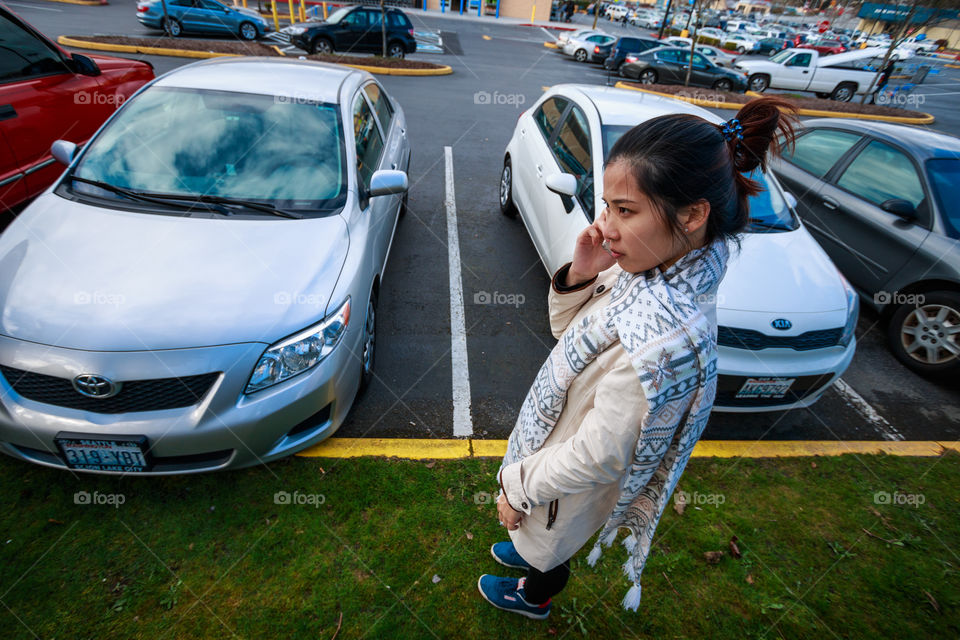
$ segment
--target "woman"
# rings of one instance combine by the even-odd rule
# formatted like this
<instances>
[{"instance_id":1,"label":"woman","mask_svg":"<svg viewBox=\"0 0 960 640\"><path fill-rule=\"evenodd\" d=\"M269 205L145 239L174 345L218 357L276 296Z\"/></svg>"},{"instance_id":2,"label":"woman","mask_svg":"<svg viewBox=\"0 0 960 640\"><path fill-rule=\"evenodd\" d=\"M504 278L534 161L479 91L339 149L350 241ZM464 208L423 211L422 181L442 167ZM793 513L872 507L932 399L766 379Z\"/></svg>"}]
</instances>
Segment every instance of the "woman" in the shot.
<instances>
[{"instance_id":1,"label":"woman","mask_svg":"<svg viewBox=\"0 0 960 640\"><path fill-rule=\"evenodd\" d=\"M632 584L622 606L636 611L640 600L640 578L657 524L709 416L716 391L716 292L726 268L729 241L736 244L749 219L748 198L760 191L760 184L743 175L765 165L767 151L780 152L778 133L793 142L791 119L780 110L793 111L791 104L775 98L760 98L743 105L735 118L719 126L691 114L666 115L641 123L623 135L612 147L603 174L604 211L577 238L573 259L553 276L549 298L551 330L559 340L526 397L499 473L498 517L512 539L492 546L493 557L504 566L528 571L523 579L481 575L477 588L496 607L541 620L549 615L552 597L563 589L569 576L569 559L602 527L588 561L592 566L601 554L600 542L611 545L621 526L631 531L624 543L631 555L623 567Z\"/></svg>"}]
</instances>

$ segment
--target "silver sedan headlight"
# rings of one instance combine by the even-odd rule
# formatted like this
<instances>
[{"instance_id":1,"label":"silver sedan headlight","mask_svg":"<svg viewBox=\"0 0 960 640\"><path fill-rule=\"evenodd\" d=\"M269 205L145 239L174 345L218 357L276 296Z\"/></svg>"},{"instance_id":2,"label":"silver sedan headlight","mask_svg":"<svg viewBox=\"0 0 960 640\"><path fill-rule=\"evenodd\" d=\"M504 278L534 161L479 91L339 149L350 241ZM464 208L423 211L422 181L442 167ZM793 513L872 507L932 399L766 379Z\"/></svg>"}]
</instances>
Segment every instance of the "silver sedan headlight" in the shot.
<instances>
[{"instance_id":1,"label":"silver sedan headlight","mask_svg":"<svg viewBox=\"0 0 960 640\"><path fill-rule=\"evenodd\" d=\"M859 315L859 296L855 290L845 277L841 275L841 279L845 290L847 301L847 319L839 343L840 345L845 347L849 345L853 338Z\"/></svg>"},{"instance_id":2,"label":"silver sedan headlight","mask_svg":"<svg viewBox=\"0 0 960 640\"><path fill-rule=\"evenodd\" d=\"M340 341L346 330L350 316L350 297L337 310L322 321L292 337L270 346L263 354L255 367L243 393L249 394L274 385L313 368L329 355Z\"/></svg>"}]
</instances>

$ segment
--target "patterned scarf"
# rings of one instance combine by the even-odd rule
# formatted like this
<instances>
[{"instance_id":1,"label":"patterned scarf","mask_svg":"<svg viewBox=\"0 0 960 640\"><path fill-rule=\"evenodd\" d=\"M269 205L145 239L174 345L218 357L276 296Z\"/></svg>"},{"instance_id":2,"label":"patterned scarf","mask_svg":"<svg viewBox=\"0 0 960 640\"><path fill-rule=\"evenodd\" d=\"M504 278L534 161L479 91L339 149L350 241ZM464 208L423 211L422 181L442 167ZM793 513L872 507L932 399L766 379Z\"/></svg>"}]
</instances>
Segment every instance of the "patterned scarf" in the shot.
<instances>
[{"instance_id":1,"label":"patterned scarf","mask_svg":"<svg viewBox=\"0 0 960 640\"><path fill-rule=\"evenodd\" d=\"M620 481L621 492L615 507L602 528L587 561L592 567L600 557L602 542L610 547L622 526L631 532L623 542L630 555L622 568L633 584L622 601L624 608L637 611L641 595L640 576L645 565L655 528L706 424L716 395L717 357L715 329L697 304L710 292L715 292L726 270L729 253L726 243L719 239L706 246L689 252L663 273L657 268L639 273L621 272L613 288L609 305L584 318L564 333L540 370L522 406L501 468L538 451L560 418L571 382L590 362L619 339L639 377L650 407L642 422L632 464Z\"/></svg>"}]
</instances>

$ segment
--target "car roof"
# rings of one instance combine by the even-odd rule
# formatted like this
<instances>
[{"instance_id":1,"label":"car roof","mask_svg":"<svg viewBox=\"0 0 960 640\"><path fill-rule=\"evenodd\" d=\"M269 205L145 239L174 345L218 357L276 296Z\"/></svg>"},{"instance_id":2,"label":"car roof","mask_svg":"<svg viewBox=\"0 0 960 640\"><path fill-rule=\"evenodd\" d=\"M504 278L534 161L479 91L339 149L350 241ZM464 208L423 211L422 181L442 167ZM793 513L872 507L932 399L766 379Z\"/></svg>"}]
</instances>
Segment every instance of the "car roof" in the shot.
<instances>
[{"instance_id":1,"label":"car roof","mask_svg":"<svg viewBox=\"0 0 960 640\"><path fill-rule=\"evenodd\" d=\"M885 141L890 142L907 149L921 158L936 157L945 157L956 158L960 152L960 138L944 133L921 127L874 121L857 120L838 118L818 118L808 120L803 123L804 127L825 127L840 128L864 134L868 134Z\"/></svg>"},{"instance_id":2,"label":"car roof","mask_svg":"<svg viewBox=\"0 0 960 640\"><path fill-rule=\"evenodd\" d=\"M707 110L692 104L652 94L598 85L574 84L555 85L552 89L562 94L579 93L593 103L600 115L601 123L605 125L621 125L632 126L656 116L674 113L687 113L701 116L713 123L720 124L723 119Z\"/></svg>"},{"instance_id":3,"label":"car roof","mask_svg":"<svg viewBox=\"0 0 960 640\"><path fill-rule=\"evenodd\" d=\"M358 70L333 64L304 60L246 56L234 58L216 58L177 68L163 75L155 81L154 86L205 89L280 96L337 104L341 86L349 77L366 73Z\"/></svg>"}]
</instances>

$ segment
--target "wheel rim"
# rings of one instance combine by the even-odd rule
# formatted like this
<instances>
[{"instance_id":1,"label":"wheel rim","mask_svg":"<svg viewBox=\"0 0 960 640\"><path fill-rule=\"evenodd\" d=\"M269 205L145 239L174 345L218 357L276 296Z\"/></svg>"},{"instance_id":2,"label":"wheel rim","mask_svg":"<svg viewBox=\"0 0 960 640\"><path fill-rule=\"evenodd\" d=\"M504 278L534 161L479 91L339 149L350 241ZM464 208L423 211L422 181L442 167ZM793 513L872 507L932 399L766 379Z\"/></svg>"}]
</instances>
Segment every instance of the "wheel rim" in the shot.
<instances>
[{"instance_id":1,"label":"wheel rim","mask_svg":"<svg viewBox=\"0 0 960 640\"><path fill-rule=\"evenodd\" d=\"M167 24L167 29L171 36L178 36L180 32L180 28L179 24L174 20L169 20Z\"/></svg>"},{"instance_id":2,"label":"wheel rim","mask_svg":"<svg viewBox=\"0 0 960 640\"><path fill-rule=\"evenodd\" d=\"M317 52L321 53L326 54L331 52L331 48L329 43L325 40L319 40L315 48Z\"/></svg>"},{"instance_id":3,"label":"wheel rim","mask_svg":"<svg viewBox=\"0 0 960 640\"><path fill-rule=\"evenodd\" d=\"M375 307L373 299L369 299L366 316L364 341L362 358L364 374L367 375L372 372L375 346Z\"/></svg>"},{"instance_id":4,"label":"wheel rim","mask_svg":"<svg viewBox=\"0 0 960 640\"><path fill-rule=\"evenodd\" d=\"M901 343L904 350L912 359L927 365L941 365L960 357L960 312L948 306L937 304L929 304L914 309L904 320L901 327Z\"/></svg>"},{"instance_id":5,"label":"wheel rim","mask_svg":"<svg viewBox=\"0 0 960 640\"><path fill-rule=\"evenodd\" d=\"M502 173L500 187L500 202L501 206L506 206L509 200L511 185L511 166L505 163Z\"/></svg>"},{"instance_id":6,"label":"wheel rim","mask_svg":"<svg viewBox=\"0 0 960 640\"><path fill-rule=\"evenodd\" d=\"M750 89L758 92L762 92L766 87L766 82L761 78L756 78L751 81L750 85Z\"/></svg>"},{"instance_id":7,"label":"wheel rim","mask_svg":"<svg viewBox=\"0 0 960 640\"><path fill-rule=\"evenodd\" d=\"M580 62L584 61L586 57L586 53L581 50L576 53L576 60Z\"/></svg>"},{"instance_id":8,"label":"wheel rim","mask_svg":"<svg viewBox=\"0 0 960 640\"><path fill-rule=\"evenodd\" d=\"M727 81L721 81L717 83L717 89L723 91L730 91L732 87L731 88L731 84Z\"/></svg>"},{"instance_id":9,"label":"wheel rim","mask_svg":"<svg viewBox=\"0 0 960 640\"><path fill-rule=\"evenodd\" d=\"M836 101L847 101L851 98L851 93L849 88L844 87L837 90L836 95Z\"/></svg>"},{"instance_id":10,"label":"wheel rim","mask_svg":"<svg viewBox=\"0 0 960 640\"><path fill-rule=\"evenodd\" d=\"M655 77L653 73L649 71L645 71L645 72L641 74L640 79L642 83L647 84L653 84L655 81Z\"/></svg>"},{"instance_id":11,"label":"wheel rim","mask_svg":"<svg viewBox=\"0 0 960 640\"><path fill-rule=\"evenodd\" d=\"M249 24L245 24L241 26L241 35L244 39L251 40L256 37L256 28Z\"/></svg>"},{"instance_id":12,"label":"wheel rim","mask_svg":"<svg viewBox=\"0 0 960 640\"><path fill-rule=\"evenodd\" d=\"M390 48L388 53L390 57L402 57L403 51L401 47L397 45L395 45Z\"/></svg>"}]
</instances>

